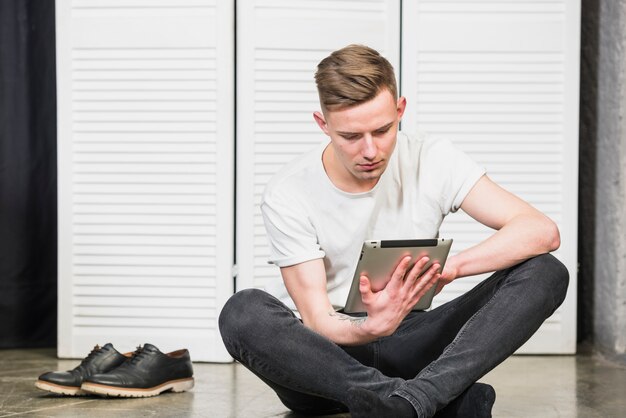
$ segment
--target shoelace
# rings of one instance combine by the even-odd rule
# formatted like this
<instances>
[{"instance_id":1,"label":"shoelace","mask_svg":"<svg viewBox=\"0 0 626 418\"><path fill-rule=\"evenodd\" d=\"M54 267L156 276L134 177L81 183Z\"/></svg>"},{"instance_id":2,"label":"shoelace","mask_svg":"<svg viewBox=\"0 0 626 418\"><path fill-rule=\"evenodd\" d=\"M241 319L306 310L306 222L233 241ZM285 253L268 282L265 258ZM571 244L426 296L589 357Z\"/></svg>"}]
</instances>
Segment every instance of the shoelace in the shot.
<instances>
[{"instance_id":1,"label":"shoelace","mask_svg":"<svg viewBox=\"0 0 626 418\"><path fill-rule=\"evenodd\" d=\"M143 346L137 346L136 350L134 351L130 360L130 363L133 364L137 363L138 361L147 356L147 352L144 350Z\"/></svg>"},{"instance_id":2,"label":"shoelace","mask_svg":"<svg viewBox=\"0 0 626 418\"><path fill-rule=\"evenodd\" d=\"M88 355L86 358L81 361L81 365L87 363L101 351L101 347L98 345L96 345Z\"/></svg>"},{"instance_id":3,"label":"shoelace","mask_svg":"<svg viewBox=\"0 0 626 418\"><path fill-rule=\"evenodd\" d=\"M87 372L89 369L89 364L92 359L101 352L102 348L98 345L96 345L88 355L88 356L81 361L81 362L73 371L77 372L81 374Z\"/></svg>"}]
</instances>

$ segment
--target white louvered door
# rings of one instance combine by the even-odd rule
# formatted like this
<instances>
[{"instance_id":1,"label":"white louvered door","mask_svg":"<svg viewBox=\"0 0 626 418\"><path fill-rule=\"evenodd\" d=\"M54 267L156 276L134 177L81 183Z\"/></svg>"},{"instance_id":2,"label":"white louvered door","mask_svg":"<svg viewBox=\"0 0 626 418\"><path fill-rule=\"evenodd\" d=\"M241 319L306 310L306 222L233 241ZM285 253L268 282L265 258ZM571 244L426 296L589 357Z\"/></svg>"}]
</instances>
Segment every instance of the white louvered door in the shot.
<instances>
[{"instance_id":1,"label":"white louvered door","mask_svg":"<svg viewBox=\"0 0 626 418\"><path fill-rule=\"evenodd\" d=\"M59 205L59 356L83 357L94 344L111 341L123 351L148 341L165 350L189 347L194 360L227 361L215 321L220 308L233 291L231 275L235 217L233 173L237 170L236 210L238 289L263 286L270 280L280 280L277 267L267 264L268 246L258 206L261 193L272 174L293 157L326 140L313 121L312 112L319 107L313 77L317 62L331 51L351 43L364 43L381 51L400 73L400 0L250 0L237 2L237 152L234 156L234 0L77 0L57 2L57 34ZM403 1L402 93L410 99L403 130L421 129L448 137L479 161L496 181L528 200L559 223L563 245L556 255L568 266L572 279L567 301L522 352L573 352L575 341L579 1L410 1ZM489 234L459 214L448 217L441 234L455 239L454 252L466 247ZM480 278L458 281L439 298L438 304L472 287Z\"/></svg>"},{"instance_id":2,"label":"white louvered door","mask_svg":"<svg viewBox=\"0 0 626 418\"><path fill-rule=\"evenodd\" d=\"M59 245L59 357L82 357L97 343L113 342L120 351L130 351L137 345L149 341L165 351L188 347L194 360L229 361L217 329L217 313L233 290L231 270L233 260L234 184L234 65L233 0L76 0L57 2Z\"/></svg>"},{"instance_id":3,"label":"white louvered door","mask_svg":"<svg viewBox=\"0 0 626 418\"><path fill-rule=\"evenodd\" d=\"M259 206L261 195L268 180L283 165L326 139L313 120L312 113L320 108L314 78L317 63L334 50L353 43L366 44L380 51L399 70L400 0L354 0L332 1L294 0L237 1L237 240L238 290L251 287L262 287L271 280L281 280L278 268L267 264L269 250Z\"/></svg>"},{"instance_id":4,"label":"white louvered door","mask_svg":"<svg viewBox=\"0 0 626 418\"><path fill-rule=\"evenodd\" d=\"M567 300L519 352L526 353L575 353L576 339L578 120L578 99L580 16L580 2L576 0L500 1L452 1L421 0L403 2L402 91L409 101L402 128L408 131L421 130L449 138L486 168L490 177L507 189L525 199L556 221L560 227L562 244L555 254L568 268L571 277ZM454 238L453 253L473 245L491 233L460 212L446 218L440 236ZM486 276L460 280L448 286L435 301L440 304L468 290Z\"/></svg>"}]
</instances>

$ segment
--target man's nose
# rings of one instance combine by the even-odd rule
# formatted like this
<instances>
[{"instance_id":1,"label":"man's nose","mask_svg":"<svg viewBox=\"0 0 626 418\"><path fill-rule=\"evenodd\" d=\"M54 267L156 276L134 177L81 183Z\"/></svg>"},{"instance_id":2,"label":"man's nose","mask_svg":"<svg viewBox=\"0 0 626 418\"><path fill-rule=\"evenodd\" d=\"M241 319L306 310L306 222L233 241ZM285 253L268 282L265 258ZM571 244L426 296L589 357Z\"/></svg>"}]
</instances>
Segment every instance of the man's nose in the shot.
<instances>
[{"instance_id":1,"label":"man's nose","mask_svg":"<svg viewBox=\"0 0 626 418\"><path fill-rule=\"evenodd\" d=\"M369 160L373 159L376 157L377 153L377 147L372 136L373 135L366 134L364 137L362 153L363 157Z\"/></svg>"}]
</instances>

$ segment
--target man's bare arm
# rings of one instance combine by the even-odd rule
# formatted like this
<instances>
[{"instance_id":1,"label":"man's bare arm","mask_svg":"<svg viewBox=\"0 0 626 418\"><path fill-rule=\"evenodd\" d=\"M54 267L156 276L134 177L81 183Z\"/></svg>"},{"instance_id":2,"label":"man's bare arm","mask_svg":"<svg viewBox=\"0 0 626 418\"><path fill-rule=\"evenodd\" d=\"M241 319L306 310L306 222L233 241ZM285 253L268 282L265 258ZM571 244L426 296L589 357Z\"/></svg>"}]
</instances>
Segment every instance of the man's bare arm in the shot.
<instances>
[{"instance_id":1,"label":"man's bare arm","mask_svg":"<svg viewBox=\"0 0 626 418\"><path fill-rule=\"evenodd\" d=\"M365 317L358 317L345 314L339 312L332 310L334 311L329 312L329 316L334 317L339 320L342 321L347 321L351 322L354 326L358 327L362 327L361 326L366 319Z\"/></svg>"},{"instance_id":2,"label":"man's bare arm","mask_svg":"<svg viewBox=\"0 0 626 418\"><path fill-rule=\"evenodd\" d=\"M472 189L462 203L461 207L466 213L479 222L498 231L482 242L449 258L446 264L438 289L457 278L492 271L505 269L535 256L556 250L560 244L560 236L556 223L526 202L500 187L486 176L483 176Z\"/></svg>"},{"instance_id":3,"label":"man's bare arm","mask_svg":"<svg viewBox=\"0 0 626 418\"><path fill-rule=\"evenodd\" d=\"M281 273L289 294L295 303L304 325L327 337L338 344L349 345L354 345L375 340L376 336L371 334L362 328L364 318L352 317L336 312L329 300L326 288L326 275L322 258L290 266L281 268Z\"/></svg>"}]
</instances>

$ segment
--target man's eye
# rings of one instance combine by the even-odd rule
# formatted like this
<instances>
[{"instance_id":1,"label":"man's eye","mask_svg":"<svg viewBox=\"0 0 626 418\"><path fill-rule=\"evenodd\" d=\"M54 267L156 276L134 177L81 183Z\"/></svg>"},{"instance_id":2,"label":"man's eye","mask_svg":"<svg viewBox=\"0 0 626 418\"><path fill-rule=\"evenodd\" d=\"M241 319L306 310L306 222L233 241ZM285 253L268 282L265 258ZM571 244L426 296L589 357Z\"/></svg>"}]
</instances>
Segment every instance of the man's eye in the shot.
<instances>
[{"instance_id":1,"label":"man's eye","mask_svg":"<svg viewBox=\"0 0 626 418\"><path fill-rule=\"evenodd\" d=\"M390 127L387 128L375 131L374 134L377 135L382 135L388 132L390 128Z\"/></svg>"},{"instance_id":2,"label":"man's eye","mask_svg":"<svg viewBox=\"0 0 626 418\"><path fill-rule=\"evenodd\" d=\"M355 140L359 138L359 135L342 135L343 138L347 140Z\"/></svg>"}]
</instances>

